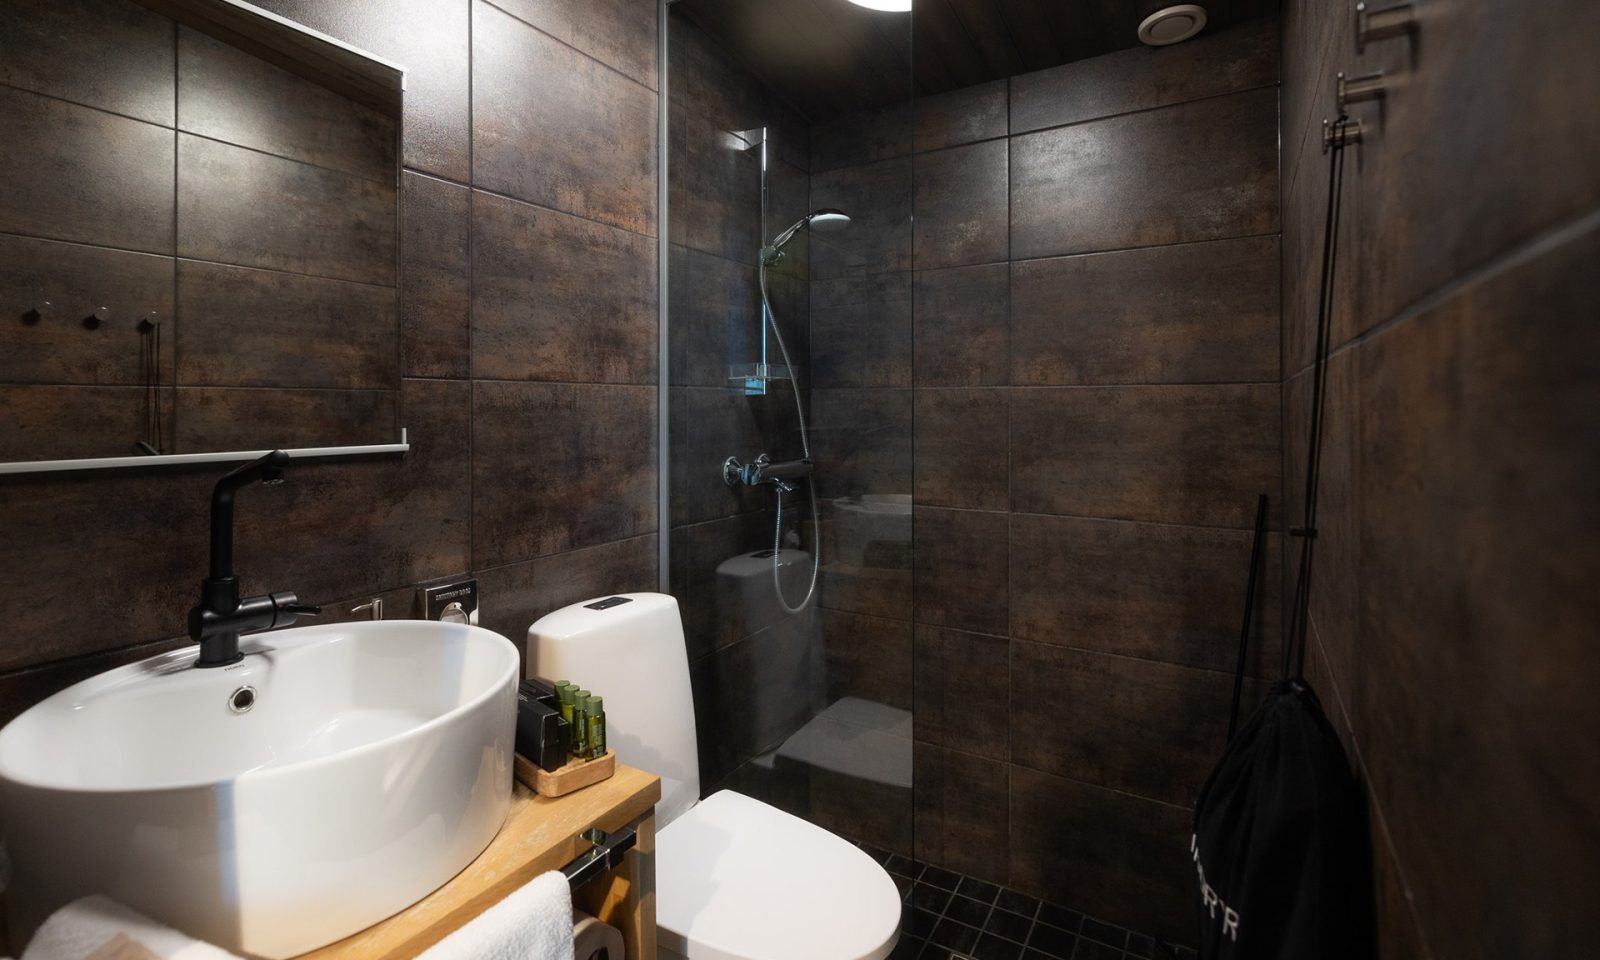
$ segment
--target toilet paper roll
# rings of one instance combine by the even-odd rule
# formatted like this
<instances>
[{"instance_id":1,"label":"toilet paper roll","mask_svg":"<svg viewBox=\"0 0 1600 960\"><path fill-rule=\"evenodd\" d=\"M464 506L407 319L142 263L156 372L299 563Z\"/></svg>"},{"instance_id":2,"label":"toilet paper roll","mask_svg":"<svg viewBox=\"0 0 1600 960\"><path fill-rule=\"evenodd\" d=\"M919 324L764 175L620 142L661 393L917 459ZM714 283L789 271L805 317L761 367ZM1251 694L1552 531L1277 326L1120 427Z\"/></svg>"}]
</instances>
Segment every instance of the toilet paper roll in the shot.
<instances>
[{"instance_id":1,"label":"toilet paper roll","mask_svg":"<svg viewBox=\"0 0 1600 960\"><path fill-rule=\"evenodd\" d=\"M623 960L625 947L621 931L585 913L574 910L574 960Z\"/></svg>"}]
</instances>

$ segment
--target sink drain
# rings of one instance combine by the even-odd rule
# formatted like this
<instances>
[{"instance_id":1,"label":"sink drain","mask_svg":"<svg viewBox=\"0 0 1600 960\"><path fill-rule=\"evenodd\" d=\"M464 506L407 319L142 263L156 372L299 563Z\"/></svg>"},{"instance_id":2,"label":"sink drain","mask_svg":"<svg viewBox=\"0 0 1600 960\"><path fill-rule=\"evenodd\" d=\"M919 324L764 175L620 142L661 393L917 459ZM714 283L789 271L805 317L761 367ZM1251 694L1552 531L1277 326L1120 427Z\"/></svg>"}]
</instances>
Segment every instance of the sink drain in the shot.
<instances>
[{"instance_id":1,"label":"sink drain","mask_svg":"<svg viewBox=\"0 0 1600 960\"><path fill-rule=\"evenodd\" d=\"M236 714L242 714L247 712L255 705L257 694L255 688L249 685L244 685L235 690L230 696L228 704L230 711Z\"/></svg>"}]
</instances>

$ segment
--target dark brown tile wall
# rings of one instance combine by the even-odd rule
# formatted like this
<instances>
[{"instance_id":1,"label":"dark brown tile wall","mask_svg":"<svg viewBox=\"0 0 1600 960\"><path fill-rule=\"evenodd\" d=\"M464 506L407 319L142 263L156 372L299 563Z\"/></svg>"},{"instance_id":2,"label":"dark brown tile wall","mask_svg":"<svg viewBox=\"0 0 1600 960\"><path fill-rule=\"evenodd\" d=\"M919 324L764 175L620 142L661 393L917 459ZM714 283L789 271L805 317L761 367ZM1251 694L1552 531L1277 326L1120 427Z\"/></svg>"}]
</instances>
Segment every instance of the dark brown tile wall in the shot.
<instances>
[{"instance_id":1,"label":"dark brown tile wall","mask_svg":"<svg viewBox=\"0 0 1600 960\"><path fill-rule=\"evenodd\" d=\"M138 384L136 343L114 357L66 334L91 302L125 318L153 308L192 318L182 362L196 401L179 432L222 426L258 446L266 429L241 384L274 384L302 413L289 425L326 443L337 413L355 407L410 428L409 455L294 467L287 484L240 495L237 566L248 590L292 589L342 620L351 605L381 594L404 616L416 584L473 571L484 586L483 622L521 644L529 623L551 609L601 593L656 589L655 3L617 0L595 21L584 2L541 3L548 17L535 26L473 0L338 3L266 0L263 6L407 67L400 178L375 176L340 145L377 143L382 126L317 99L322 152L298 152L285 134L283 89L253 87L262 122L241 123L229 104L173 95L175 83L221 69L261 79L259 66L191 37L181 46L174 24L127 0L78 0L56 4L9 4L0 13L0 103L8 131L31 130L28 149L11 135L1 145L0 284L31 298L47 287L60 303L56 326L22 327L8 299L0 329L0 381L25 382L22 367L57 383ZM0 488L0 607L15 627L0 646L0 715L6 718L75 679L171 647L203 569L207 496L216 468L3 478ZM309 256L296 233L242 228L261 197L172 180L180 155L200 173L224 164L261 176L273 199L290 192L338 213L324 249ZM41 197L19 181L53 163L96 189ZM528 81L542 70L595 78L586 101ZM480 121L479 182L472 179L472 116ZM520 110L543 117L546 129L521 129L511 120ZM537 252L507 224L539 227ZM243 144L243 148L176 132L175 124ZM196 208L203 188L230 212ZM13 342L27 330L43 331L43 346ZM506 280L505 269L534 275L534 286ZM27 412L0 399L0 421ZM492 337L495 356L472 346ZM124 173L106 167L140 156Z\"/></svg>"},{"instance_id":2,"label":"dark brown tile wall","mask_svg":"<svg viewBox=\"0 0 1600 960\"><path fill-rule=\"evenodd\" d=\"M917 101L911 119L892 109L832 122L817 130L812 192L856 217L848 232L812 243L812 330L819 493L830 499L823 601L824 647L861 621L907 624L914 637L914 844L919 859L1000 882L1185 942L1193 936L1187 812L1226 734L1257 494L1281 495L1277 89L1278 21L1265 18L1171 48L1132 50ZM1278 539L1272 536L1254 616L1251 673L1270 677L1277 665ZM914 238L901 231L907 165L912 169ZM881 295L910 279L910 334L899 298Z\"/></svg>"},{"instance_id":3,"label":"dark brown tile wall","mask_svg":"<svg viewBox=\"0 0 1600 960\"><path fill-rule=\"evenodd\" d=\"M1600 254L1600 122L1585 91L1600 85L1593 47L1600 11L1577 1L1511 8L1472 0L1432 5L1415 41L1385 41L1356 54L1350 17L1322 3L1285 3L1283 130L1285 503L1288 523L1300 523L1327 170L1317 129L1331 107L1335 72L1386 71L1396 84L1383 105L1353 108L1369 133L1347 162L1329 369L1307 671L1343 737L1373 823L1380 958L1583 956L1599 936L1600 867L1594 857L1600 709L1592 693L1600 668L1592 640L1600 613L1591 584L1600 568L1593 476L1597 466L1596 340L1600 301L1593 265Z\"/></svg>"}]
</instances>

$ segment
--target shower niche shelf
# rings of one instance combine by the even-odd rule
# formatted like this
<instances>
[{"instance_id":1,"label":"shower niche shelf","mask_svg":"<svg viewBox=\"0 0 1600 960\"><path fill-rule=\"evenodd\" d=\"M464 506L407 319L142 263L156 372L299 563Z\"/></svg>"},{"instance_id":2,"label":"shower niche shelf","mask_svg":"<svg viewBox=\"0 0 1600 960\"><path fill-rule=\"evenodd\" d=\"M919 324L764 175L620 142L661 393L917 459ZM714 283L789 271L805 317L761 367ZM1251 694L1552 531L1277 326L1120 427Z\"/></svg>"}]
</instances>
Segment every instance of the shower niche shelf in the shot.
<instances>
[{"instance_id":1,"label":"shower niche shelf","mask_svg":"<svg viewBox=\"0 0 1600 960\"><path fill-rule=\"evenodd\" d=\"M728 378L731 386L747 395L765 395L769 381L786 381L792 379L790 368L783 365L760 363L730 365Z\"/></svg>"}]
</instances>

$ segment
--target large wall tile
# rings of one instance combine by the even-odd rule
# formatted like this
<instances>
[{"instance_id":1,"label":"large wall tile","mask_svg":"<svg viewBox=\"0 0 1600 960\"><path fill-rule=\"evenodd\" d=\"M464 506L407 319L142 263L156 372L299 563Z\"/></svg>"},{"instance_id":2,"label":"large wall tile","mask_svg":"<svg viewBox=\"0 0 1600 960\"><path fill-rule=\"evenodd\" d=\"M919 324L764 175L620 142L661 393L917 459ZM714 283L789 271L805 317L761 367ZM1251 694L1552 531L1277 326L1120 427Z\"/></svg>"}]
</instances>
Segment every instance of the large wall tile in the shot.
<instances>
[{"instance_id":1,"label":"large wall tile","mask_svg":"<svg viewBox=\"0 0 1600 960\"><path fill-rule=\"evenodd\" d=\"M942 150L917 156L915 167L915 265L920 270L1005 260L1008 254L1008 141L1001 139Z\"/></svg>"},{"instance_id":2,"label":"large wall tile","mask_svg":"<svg viewBox=\"0 0 1600 960\"><path fill-rule=\"evenodd\" d=\"M1558 247L1528 257L1359 347L1357 384L1360 394L1358 471L1361 636L1352 719L1366 766L1436 956L1581 955L1597 927L1590 905L1600 886L1587 838L1596 836L1592 798L1600 787L1600 709L1593 694L1594 628L1600 616L1592 572L1600 568L1600 509L1593 482L1600 465L1600 405L1595 404L1600 300L1592 268L1600 254L1600 217L1591 217L1588 230ZM1502 927L1442 922L1506 910L1519 921ZM1465 848L1447 841L1462 835L1478 838ZM1529 303L1538 303L1537 322L1530 327Z\"/></svg>"},{"instance_id":3,"label":"large wall tile","mask_svg":"<svg viewBox=\"0 0 1600 960\"><path fill-rule=\"evenodd\" d=\"M396 269L397 187L182 133L178 136L178 252L179 256L370 283L394 284Z\"/></svg>"},{"instance_id":4,"label":"large wall tile","mask_svg":"<svg viewBox=\"0 0 1600 960\"><path fill-rule=\"evenodd\" d=\"M656 89L657 9L653 0L499 0L498 6L535 27L610 66L651 89Z\"/></svg>"},{"instance_id":5,"label":"large wall tile","mask_svg":"<svg viewBox=\"0 0 1600 960\"><path fill-rule=\"evenodd\" d=\"M1006 136L1008 120L1008 80L998 80L939 94L917 98L915 105L915 146L918 151L927 151Z\"/></svg>"},{"instance_id":6,"label":"large wall tile","mask_svg":"<svg viewBox=\"0 0 1600 960\"><path fill-rule=\"evenodd\" d=\"M1011 768L1004 763L945 749L924 742L914 745L913 794L916 858L994 882L1006 882L1010 872L1008 839L1011 824L1007 790Z\"/></svg>"},{"instance_id":7,"label":"large wall tile","mask_svg":"<svg viewBox=\"0 0 1600 960\"><path fill-rule=\"evenodd\" d=\"M668 174L674 181L669 207L674 227L672 238L693 248L755 267L760 246L768 239L761 236L761 183L760 150L751 148L750 143L696 115L685 112L670 134L676 141L670 162L678 166ZM785 248L785 257L792 257L805 246L803 236ZM787 226L773 213L769 225L773 234Z\"/></svg>"},{"instance_id":8,"label":"large wall tile","mask_svg":"<svg viewBox=\"0 0 1600 960\"><path fill-rule=\"evenodd\" d=\"M852 274L880 274L906 271L912 268L912 163L910 158L896 158L814 174L811 181L812 207L840 209L852 218L850 225L841 231L813 236L811 247L812 280Z\"/></svg>"},{"instance_id":9,"label":"large wall tile","mask_svg":"<svg viewBox=\"0 0 1600 960\"><path fill-rule=\"evenodd\" d=\"M835 278L810 282L810 362L814 385L823 388L850 387L910 387L912 380L912 276L908 272Z\"/></svg>"},{"instance_id":10,"label":"large wall tile","mask_svg":"<svg viewBox=\"0 0 1600 960\"><path fill-rule=\"evenodd\" d=\"M1018 262L1011 265L1011 383L1035 385L1117 383L1274 381L1278 379L1279 283L1278 236L1271 236Z\"/></svg>"},{"instance_id":11,"label":"large wall tile","mask_svg":"<svg viewBox=\"0 0 1600 960\"><path fill-rule=\"evenodd\" d=\"M1207 33L1191 41L1167 47L1136 47L1019 76L1012 79L1010 127L1013 134L1164 106L1275 84L1278 78L1279 26L1277 17L1260 18L1221 32Z\"/></svg>"},{"instance_id":12,"label":"large wall tile","mask_svg":"<svg viewBox=\"0 0 1600 960\"><path fill-rule=\"evenodd\" d=\"M1247 528L1253 524L1256 496L1279 489L1278 386L1272 385L1029 388L1012 390L1012 509L1019 511Z\"/></svg>"},{"instance_id":13,"label":"large wall tile","mask_svg":"<svg viewBox=\"0 0 1600 960\"><path fill-rule=\"evenodd\" d=\"M912 517L911 495L903 494L890 502L842 498L823 503L821 591L821 603L826 608L906 621L912 620Z\"/></svg>"},{"instance_id":14,"label":"large wall tile","mask_svg":"<svg viewBox=\"0 0 1600 960\"><path fill-rule=\"evenodd\" d=\"M481 593L480 624L512 640L520 648L525 646L528 628L543 615L568 605L614 594L657 591L657 536L652 534L477 571ZM528 664L527 675L540 675L533 664Z\"/></svg>"},{"instance_id":15,"label":"large wall tile","mask_svg":"<svg viewBox=\"0 0 1600 960\"><path fill-rule=\"evenodd\" d=\"M395 293L394 288L188 260L178 261L178 383L189 385L395 389L399 378Z\"/></svg>"},{"instance_id":16,"label":"large wall tile","mask_svg":"<svg viewBox=\"0 0 1600 960\"><path fill-rule=\"evenodd\" d=\"M1027 516L1011 524L1011 602L1013 635L1034 641L1152 659L1227 672L1235 670L1253 536L1250 531L1076 518ZM1274 675L1278 668L1279 561L1276 535L1269 534L1262 551L1248 664L1253 675Z\"/></svg>"},{"instance_id":17,"label":"large wall tile","mask_svg":"<svg viewBox=\"0 0 1600 960\"><path fill-rule=\"evenodd\" d=\"M990 636L919 625L915 633L914 716L916 740L1002 761L1010 760L1009 643L1004 636Z\"/></svg>"},{"instance_id":18,"label":"large wall tile","mask_svg":"<svg viewBox=\"0 0 1600 960\"><path fill-rule=\"evenodd\" d=\"M653 383L656 375L657 303L655 242L638 234L479 191L473 198L473 372L478 378Z\"/></svg>"},{"instance_id":19,"label":"large wall tile","mask_svg":"<svg viewBox=\"0 0 1600 960\"><path fill-rule=\"evenodd\" d=\"M913 628L909 622L859 615L825 608L820 614L826 673L822 687L830 704L846 696L869 700L906 710L913 709Z\"/></svg>"},{"instance_id":20,"label":"large wall tile","mask_svg":"<svg viewBox=\"0 0 1600 960\"><path fill-rule=\"evenodd\" d=\"M762 332L762 313L754 266L675 244L671 249L668 287L671 300L669 316L669 379L674 386L728 387L731 366L755 363L759 356L759 339ZM790 314L786 311L779 321L790 340L804 322L805 312Z\"/></svg>"},{"instance_id":21,"label":"large wall tile","mask_svg":"<svg viewBox=\"0 0 1600 960\"><path fill-rule=\"evenodd\" d=\"M1009 266L999 263L917 272L915 279L915 379L918 386L963 386L1002 385L1007 383L1010 340L1008 320L1009 306Z\"/></svg>"},{"instance_id":22,"label":"large wall tile","mask_svg":"<svg viewBox=\"0 0 1600 960\"><path fill-rule=\"evenodd\" d=\"M908 101L872 110L852 112L824 120L812 127L810 169L815 173L905 156L912 151L913 141L914 105Z\"/></svg>"},{"instance_id":23,"label":"large wall tile","mask_svg":"<svg viewBox=\"0 0 1600 960\"><path fill-rule=\"evenodd\" d=\"M398 150L398 125L393 118L210 36L182 26L178 34L178 128L187 132L356 175L390 184L394 181Z\"/></svg>"},{"instance_id":24,"label":"large wall tile","mask_svg":"<svg viewBox=\"0 0 1600 960\"><path fill-rule=\"evenodd\" d=\"M174 262L172 258L0 234L0 340L0 382L23 383L132 384L142 383L135 319L153 310L166 323L173 319ZM101 305L108 308L112 319L98 331L86 331L77 321ZM31 326L17 322L23 311L44 300L52 304L49 318ZM171 383L172 329L169 324L163 346L163 379Z\"/></svg>"},{"instance_id":25,"label":"large wall tile","mask_svg":"<svg viewBox=\"0 0 1600 960\"><path fill-rule=\"evenodd\" d=\"M148 438L143 412L144 392L142 387L39 384L0 384L0 462L123 456L134 454L134 442Z\"/></svg>"},{"instance_id":26,"label":"large wall tile","mask_svg":"<svg viewBox=\"0 0 1600 960\"><path fill-rule=\"evenodd\" d=\"M612 385L478 381L473 385L473 482L474 566L500 565L650 532L656 529L655 388Z\"/></svg>"},{"instance_id":27,"label":"large wall tile","mask_svg":"<svg viewBox=\"0 0 1600 960\"><path fill-rule=\"evenodd\" d=\"M923 388L916 390L914 449L915 495L917 504L985 510L1007 510L1009 500L1009 466L1010 456L1007 391L1003 388Z\"/></svg>"},{"instance_id":28,"label":"large wall tile","mask_svg":"<svg viewBox=\"0 0 1600 960\"><path fill-rule=\"evenodd\" d=\"M0 87L0 127L8 131L0 140L0 168L8 172L0 181L0 231L159 253L173 252L173 133L169 129L15 89Z\"/></svg>"},{"instance_id":29,"label":"large wall tile","mask_svg":"<svg viewBox=\"0 0 1600 960\"><path fill-rule=\"evenodd\" d=\"M1177 805L1191 806L1218 757L1226 737L1233 681L1229 674L1017 640L1013 642L1011 680L1011 752L1014 763Z\"/></svg>"},{"instance_id":30,"label":"large wall tile","mask_svg":"<svg viewBox=\"0 0 1600 960\"><path fill-rule=\"evenodd\" d=\"M1008 629L1007 514L917 507L914 516L915 620L920 623L938 625L974 632L1004 635Z\"/></svg>"},{"instance_id":31,"label":"large wall tile","mask_svg":"<svg viewBox=\"0 0 1600 960\"><path fill-rule=\"evenodd\" d=\"M0 83L71 101L158 124L173 124L174 22L131 0L54 0L50 2L9 3L0 9Z\"/></svg>"},{"instance_id":32,"label":"large wall tile","mask_svg":"<svg viewBox=\"0 0 1600 960\"><path fill-rule=\"evenodd\" d=\"M1014 766L1010 768L1010 885L1035 895L1180 943L1194 943L1196 913L1195 878L1188 848L1191 816L1189 810Z\"/></svg>"},{"instance_id":33,"label":"large wall tile","mask_svg":"<svg viewBox=\"0 0 1600 960\"><path fill-rule=\"evenodd\" d=\"M912 435L912 391L908 389L816 389L811 397L813 458L819 464L814 478L819 498L856 497L865 494L886 495L911 493L913 488Z\"/></svg>"},{"instance_id":34,"label":"large wall tile","mask_svg":"<svg viewBox=\"0 0 1600 960\"><path fill-rule=\"evenodd\" d=\"M260 0L263 7L401 65L406 71L406 89L404 98L403 151L405 165L464 183L469 179L470 132L469 15L472 0L343 0L337 4L318 0Z\"/></svg>"},{"instance_id":35,"label":"large wall tile","mask_svg":"<svg viewBox=\"0 0 1600 960\"><path fill-rule=\"evenodd\" d=\"M1013 138L1011 154L1011 256L1025 258L1272 233L1278 229L1276 88L1265 88L1147 112L1132 114Z\"/></svg>"},{"instance_id":36,"label":"large wall tile","mask_svg":"<svg viewBox=\"0 0 1600 960\"><path fill-rule=\"evenodd\" d=\"M174 453L395 443L399 427L406 426L399 418L399 392L392 386L386 389L344 390L293 388L205 387L177 387L174 392L175 414L171 429Z\"/></svg>"},{"instance_id":37,"label":"large wall tile","mask_svg":"<svg viewBox=\"0 0 1600 960\"><path fill-rule=\"evenodd\" d=\"M402 367L407 375L466 378L470 373L471 301L472 283L469 247L471 228L471 197L469 189L408 170L401 178L401 242L399 308Z\"/></svg>"},{"instance_id":38,"label":"large wall tile","mask_svg":"<svg viewBox=\"0 0 1600 960\"><path fill-rule=\"evenodd\" d=\"M473 36L473 180L477 186L649 236L656 231L656 96L652 91L490 6L477 4Z\"/></svg>"}]
</instances>

